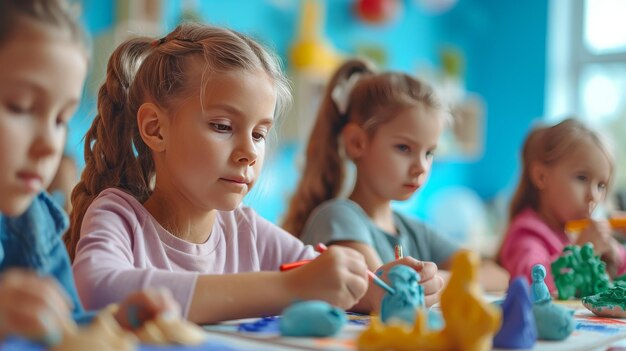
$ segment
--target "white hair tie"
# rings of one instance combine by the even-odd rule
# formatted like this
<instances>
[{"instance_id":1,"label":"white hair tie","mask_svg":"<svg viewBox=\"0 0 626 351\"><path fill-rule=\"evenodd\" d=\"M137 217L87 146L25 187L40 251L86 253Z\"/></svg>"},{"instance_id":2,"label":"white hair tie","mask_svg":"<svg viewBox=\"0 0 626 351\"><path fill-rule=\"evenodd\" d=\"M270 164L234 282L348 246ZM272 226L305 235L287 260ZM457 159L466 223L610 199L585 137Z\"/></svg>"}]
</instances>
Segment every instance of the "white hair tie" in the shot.
<instances>
[{"instance_id":1,"label":"white hair tie","mask_svg":"<svg viewBox=\"0 0 626 351\"><path fill-rule=\"evenodd\" d=\"M356 72L358 73L354 73L347 78L337 84L334 88L331 93L331 97L337 107L338 110L341 115L345 114L349 105L349 101L350 95L354 87L361 76L361 73Z\"/></svg>"}]
</instances>

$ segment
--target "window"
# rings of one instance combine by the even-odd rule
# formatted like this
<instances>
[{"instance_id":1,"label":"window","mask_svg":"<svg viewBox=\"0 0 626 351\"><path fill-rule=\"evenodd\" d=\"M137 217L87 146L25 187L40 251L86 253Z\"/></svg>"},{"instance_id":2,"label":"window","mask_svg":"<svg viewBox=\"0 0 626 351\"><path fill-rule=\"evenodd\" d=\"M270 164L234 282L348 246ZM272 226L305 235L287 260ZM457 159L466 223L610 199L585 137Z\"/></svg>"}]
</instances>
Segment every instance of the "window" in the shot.
<instances>
[{"instance_id":1,"label":"window","mask_svg":"<svg viewBox=\"0 0 626 351\"><path fill-rule=\"evenodd\" d=\"M626 23L623 19L623 15L626 11L626 0L551 0L550 7L545 111L548 119L556 120L572 114L577 115L590 125L610 137L616 156L616 173L615 190L622 192L626 191Z\"/></svg>"}]
</instances>

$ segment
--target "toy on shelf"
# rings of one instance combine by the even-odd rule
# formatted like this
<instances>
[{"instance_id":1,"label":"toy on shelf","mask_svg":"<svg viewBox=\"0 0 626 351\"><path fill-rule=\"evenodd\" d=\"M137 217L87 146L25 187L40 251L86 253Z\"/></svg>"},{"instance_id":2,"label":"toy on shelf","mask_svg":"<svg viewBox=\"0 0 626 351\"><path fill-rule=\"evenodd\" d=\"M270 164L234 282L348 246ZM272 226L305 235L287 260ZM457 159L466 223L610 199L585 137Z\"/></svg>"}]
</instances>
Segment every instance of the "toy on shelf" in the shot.
<instances>
[{"instance_id":1,"label":"toy on shelf","mask_svg":"<svg viewBox=\"0 0 626 351\"><path fill-rule=\"evenodd\" d=\"M359 18L360 19L367 23L376 24L381 24L389 22L395 17L396 17L401 8L401 4L399 0L357 0L354 5L354 9Z\"/></svg>"},{"instance_id":2,"label":"toy on shelf","mask_svg":"<svg viewBox=\"0 0 626 351\"><path fill-rule=\"evenodd\" d=\"M394 294L387 292L383 298L381 306L381 319L385 324L391 320L398 320L406 323L411 326L415 324L415 318L417 309L425 306L423 287L418 284L420 280L420 275L413 269L405 265L396 265L389 270L388 277L392 286L395 290Z\"/></svg>"},{"instance_id":3,"label":"toy on shelf","mask_svg":"<svg viewBox=\"0 0 626 351\"><path fill-rule=\"evenodd\" d=\"M606 270L606 264L597 256L593 252L593 244L587 243L581 247L574 245L567 245L563 250L563 254L551 264L551 268L558 294L559 300L566 300L573 297L582 297L594 295L606 290L611 286Z\"/></svg>"},{"instance_id":4,"label":"toy on shelf","mask_svg":"<svg viewBox=\"0 0 626 351\"><path fill-rule=\"evenodd\" d=\"M358 349L363 351L394 350L459 350L478 351L491 349L492 339L500 325L501 313L499 309L483 300L482 294L477 275L479 260L478 256L473 252L462 250L453 257L451 277L441 297L441 307L445 325L443 329L434 331L428 329L426 311L418 308L414 326L410 327L403 323L390 323L386 326L376 318L372 318L370 326L359 337L357 341Z\"/></svg>"},{"instance_id":5,"label":"toy on shelf","mask_svg":"<svg viewBox=\"0 0 626 351\"><path fill-rule=\"evenodd\" d=\"M501 303L502 311L502 325L492 341L495 348L518 349L528 349L533 347L537 340L537 332L528 283L524 277L517 277L511 282L505 300Z\"/></svg>"},{"instance_id":6,"label":"toy on shelf","mask_svg":"<svg viewBox=\"0 0 626 351\"><path fill-rule=\"evenodd\" d=\"M290 64L298 71L325 77L329 77L332 73L341 63L342 57L322 35L322 30L324 22L323 8L321 2L314 0L307 0L303 2L299 34L291 49L290 54Z\"/></svg>"},{"instance_id":7,"label":"toy on shelf","mask_svg":"<svg viewBox=\"0 0 626 351\"><path fill-rule=\"evenodd\" d=\"M585 307L598 316L607 317L611 317L626 318L626 287L620 284L612 287L605 291L594 295L585 297L582 299L582 303Z\"/></svg>"}]
</instances>

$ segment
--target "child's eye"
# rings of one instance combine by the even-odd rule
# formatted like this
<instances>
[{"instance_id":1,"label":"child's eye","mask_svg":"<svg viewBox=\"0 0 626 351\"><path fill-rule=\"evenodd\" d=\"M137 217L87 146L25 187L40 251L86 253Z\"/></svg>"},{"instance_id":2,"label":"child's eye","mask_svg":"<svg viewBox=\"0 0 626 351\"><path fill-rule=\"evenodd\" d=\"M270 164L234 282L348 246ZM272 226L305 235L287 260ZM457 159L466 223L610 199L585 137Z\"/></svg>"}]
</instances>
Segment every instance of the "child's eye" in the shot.
<instances>
[{"instance_id":1,"label":"child's eye","mask_svg":"<svg viewBox=\"0 0 626 351\"><path fill-rule=\"evenodd\" d=\"M66 127L68 124L71 117L71 114L64 113L64 114L59 115L56 120L56 125L60 127Z\"/></svg>"},{"instance_id":2,"label":"child's eye","mask_svg":"<svg viewBox=\"0 0 626 351\"><path fill-rule=\"evenodd\" d=\"M576 178L577 180L585 182L583 181L587 181L587 176L583 175L577 175Z\"/></svg>"},{"instance_id":3,"label":"child's eye","mask_svg":"<svg viewBox=\"0 0 626 351\"><path fill-rule=\"evenodd\" d=\"M7 107L10 112L16 114L25 114L29 112L30 110L30 108L29 107L25 105L15 104L8 104Z\"/></svg>"},{"instance_id":4,"label":"child's eye","mask_svg":"<svg viewBox=\"0 0 626 351\"><path fill-rule=\"evenodd\" d=\"M266 135L262 133L258 132L253 132L252 135L255 141L262 141L266 139Z\"/></svg>"},{"instance_id":5,"label":"child's eye","mask_svg":"<svg viewBox=\"0 0 626 351\"><path fill-rule=\"evenodd\" d=\"M61 118L57 118L56 122L56 126L61 127L65 127L67 125L67 121L63 118L59 117Z\"/></svg>"},{"instance_id":6,"label":"child's eye","mask_svg":"<svg viewBox=\"0 0 626 351\"><path fill-rule=\"evenodd\" d=\"M399 144L395 146L396 149L402 152L410 152L410 147L407 145L403 144Z\"/></svg>"},{"instance_id":7,"label":"child's eye","mask_svg":"<svg viewBox=\"0 0 626 351\"><path fill-rule=\"evenodd\" d=\"M598 189L603 192L606 191L607 187L608 186L604 183L600 183L599 185L598 183Z\"/></svg>"},{"instance_id":8,"label":"child's eye","mask_svg":"<svg viewBox=\"0 0 626 351\"><path fill-rule=\"evenodd\" d=\"M219 123L210 123L210 125L215 131L223 133L226 132L228 132L232 130L231 126L225 124Z\"/></svg>"},{"instance_id":9,"label":"child's eye","mask_svg":"<svg viewBox=\"0 0 626 351\"><path fill-rule=\"evenodd\" d=\"M433 158L435 155L435 150L430 150L426 153L426 157L429 158Z\"/></svg>"}]
</instances>

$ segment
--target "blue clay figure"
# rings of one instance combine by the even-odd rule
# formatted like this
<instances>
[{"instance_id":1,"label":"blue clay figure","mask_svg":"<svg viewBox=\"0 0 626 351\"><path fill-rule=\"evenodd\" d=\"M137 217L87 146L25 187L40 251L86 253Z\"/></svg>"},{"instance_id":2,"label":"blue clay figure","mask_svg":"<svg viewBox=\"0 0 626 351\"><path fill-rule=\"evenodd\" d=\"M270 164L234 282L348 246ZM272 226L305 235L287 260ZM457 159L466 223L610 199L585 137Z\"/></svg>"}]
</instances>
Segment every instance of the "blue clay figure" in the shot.
<instances>
[{"instance_id":1,"label":"blue clay figure","mask_svg":"<svg viewBox=\"0 0 626 351\"><path fill-rule=\"evenodd\" d=\"M573 314L575 311L555 304L551 302L533 303L533 310L539 339L544 340L551 340L558 341L563 340L571 334L575 325Z\"/></svg>"},{"instance_id":2,"label":"blue clay figure","mask_svg":"<svg viewBox=\"0 0 626 351\"><path fill-rule=\"evenodd\" d=\"M393 319L404 322L412 326L414 325L416 316L417 308L425 306L423 287L418 284L420 276L414 269L404 265L396 265L389 270L388 278L396 292L395 294L386 293L382 300L381 309L381 319L384 324Z\"/></svg>"},{"instance_id":3,"label":"blue clay figure","mask_svg":"<svg viewBox=\"0 0 626 351\"><path fill-rule=\"evenodd\" d=\"M548 287L545 283L546 271L544 266L540 264L533 265L532 272L531 299L532 303L544 302L552 300Z\"/></svg>"},{"instance_id":4,"label":"blue clay figure","mask_svg":"<svg viewBox=\"0 0 626 351\"><path fill-rule=\"evenodd\" d=\"M573 331L575 324L573 316L574 311L565 307L553 304L548 288L544 281L546 274L545 267L540 264L536 264L532 270L532 277L533 281L531 291L533 302L532 310L534 315L538 336L542 340L553 340L558 341L567 338ZM553 273L556 271L561 273L561 264L565 262L579 262L580 256L575 256L580 252L578 248L568 246L564 252L568 251L574 253L568 256L563 256L552 264ZM564 293L570 297L574 295L575 290L575 285L571 284L573 281L566 280L576 275L563 273L558 275L561 283L568 282L559 288L559 297ZM567 286L574 287L574 290L567 290Z\"/></svg>"},{"instance_id":5,"label":"blue clay figure","mask_svg":"<svg viewBox=\"0 0 626 351\"><path fill-rule=\"evenodd\" d=\"M284 310L280 320L279 327L282 336L301 337L326 337L334 335L346 324L347 320L346 312L323 301L315 300L310 301L305 301L296 303Z\"/></svg>"},{"instance_id":6,"label":"blue clay figure","mask_svg":"<svg viewBox=\"0 0 626 351\"><path fill-rule=\"evenodd\" d=\"M537 331L533 312L528 283L524 277L517 277L511 282L505 299L501 305L503 313L502 322L500 329L493 339L493 346L497 348L514 349L521 349L532 348L537 339ZM534 268L533 270L533 280L534 278ZM545 268L543 271L545 277Z\"/></svg>"}]
</instances>

